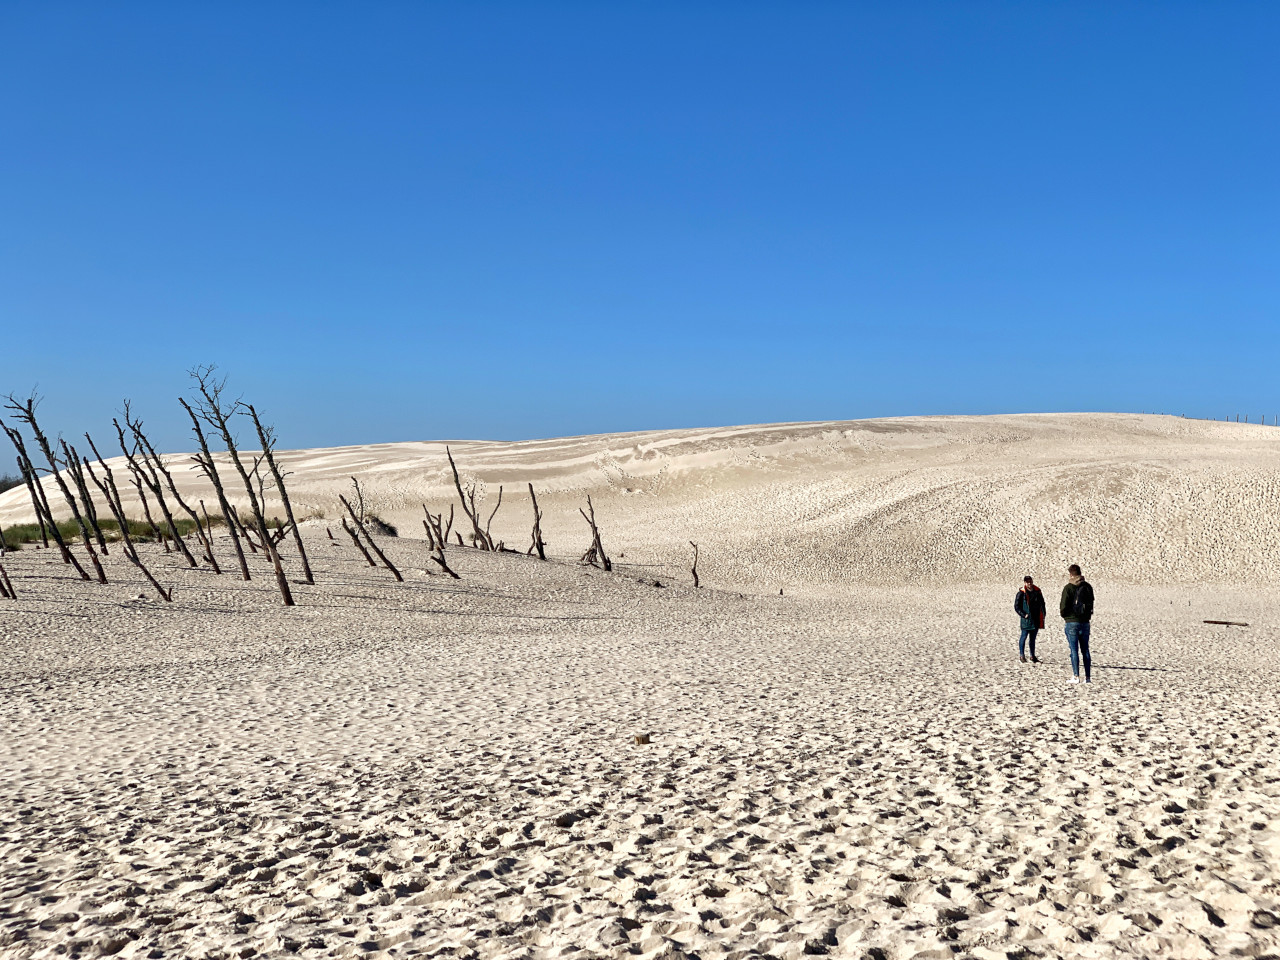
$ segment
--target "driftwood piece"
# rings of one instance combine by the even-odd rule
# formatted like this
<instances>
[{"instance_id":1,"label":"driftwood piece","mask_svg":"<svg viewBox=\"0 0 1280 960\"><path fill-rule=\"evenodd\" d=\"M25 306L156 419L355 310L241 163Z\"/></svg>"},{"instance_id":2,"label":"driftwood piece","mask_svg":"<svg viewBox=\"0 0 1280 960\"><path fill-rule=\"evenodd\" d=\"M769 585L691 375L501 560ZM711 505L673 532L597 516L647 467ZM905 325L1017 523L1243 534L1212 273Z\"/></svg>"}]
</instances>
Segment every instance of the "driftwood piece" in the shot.
<instances>
[{"instance_id":1,"label":"driftwood piece","mask_svg":"<svg viewBox=\"0 0 1280 960\"><path fill-rule=\"evenodd\" d=\"M275 437L273 428L263 426L252 404L244 404L246 409L254 424L259 437L265 459L279 495L294 536L295 545L299 553L306 583L314 585L314 577L284 482L284 477L274 457Z\"/></svg>"},{"instance_id":2,"label":"driftwood piece","mask_svg":"<svg viewBox=\"0 0 1280 960\"><path fill-rule=\"evenodd\" d=\"M546 560L545 547L540 524L542 516L536 497L533 485L530 481L528 485L534 516L532 531L532 542L528 552L531 556L535 552L540 560Z\"/></svg>"},{"instance_id":3,"label":"driftwood piece","mask_svg":"<svg viewBox=\"0 0 1280 960\"><path fill-rule=\"evenodd\" d=\"M390 570L397 581L403 582L403 577L397 568L389 560L373 539L357 516L351 505L344 496L339 495L339 499L355 523L356 527L385 567Z\"/></svg>"},{"instance_id":4,"label":"driftwood piece","mask_svg":"<svg viewBox=\"0 0 1280 960\"><path fill-rule=\"evenodd\" d=\"M579 512L589 524L592 535L592 542L582 557L582 562L601 567L605 571L612 571L612 564L603 547L599 529L594 514L594 508L589 494L587 500L587 512L579 508Z\"/></svg>"},{"instance_id":5,"label":"driftwood piece","mask_svg":"<svg viewBox=\"0 0 1280 960\"><path fill-rule=\"evenodd\" d=\"M699 589L700 585L700 581L697 569L699 553L698 545L690 540L690 544L693 549L693 558L691 570L694 587Z\"/></svg>"}]
</instances>

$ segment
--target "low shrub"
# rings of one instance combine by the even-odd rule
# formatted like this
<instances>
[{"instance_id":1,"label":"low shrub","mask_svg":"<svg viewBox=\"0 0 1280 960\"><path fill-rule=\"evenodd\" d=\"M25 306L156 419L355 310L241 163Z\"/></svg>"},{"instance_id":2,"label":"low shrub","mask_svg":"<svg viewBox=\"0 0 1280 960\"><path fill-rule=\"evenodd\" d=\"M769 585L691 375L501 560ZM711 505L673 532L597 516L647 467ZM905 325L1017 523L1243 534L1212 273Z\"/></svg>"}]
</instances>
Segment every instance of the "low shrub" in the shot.
<instances>
[{"instance_id":1,"label":"low shrub","mask_svg":"<svg viewBox=\"0 0 1280 960\"><path fill-rule=\"evenodd\" d=\"M37 543L41 541L39 524L14 524L2 530L6 550L17 550L27 543ZM136 542L152 542L155 538L150 526L144 521L129 519L128 524L130 536ZM74 520L62 520L57 523L59 532L67 542L78 542L80 538L80 529ZM108 542L120 541L119 526L114 519L99 518L99 524ZM195 532L195 523L189 519L177 519L174 524L178 536L186 536ZM173 529L166 523L162 522L157 525L169 536L173 537ZM215 526L222 524L222 517L210 517L211 524Z\"/></svg>"}]
</instances>

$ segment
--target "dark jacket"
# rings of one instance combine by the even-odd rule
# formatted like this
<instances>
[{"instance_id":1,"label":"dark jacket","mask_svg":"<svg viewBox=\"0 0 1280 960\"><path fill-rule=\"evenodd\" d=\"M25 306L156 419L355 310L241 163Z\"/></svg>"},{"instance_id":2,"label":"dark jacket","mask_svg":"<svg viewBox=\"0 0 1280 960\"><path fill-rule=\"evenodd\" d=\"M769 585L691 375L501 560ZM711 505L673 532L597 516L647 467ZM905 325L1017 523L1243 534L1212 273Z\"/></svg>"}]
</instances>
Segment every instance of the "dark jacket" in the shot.
<instances>
[{"instance_id":1,"label":"dark jacket","mask_svg":"<svg viewBox=\"0 0 1280 960\"><path fill-rule=\"evenodd\" d=\"M1064 620L1069 623L1090 622L1094 606L1094 594L1092 586L1082 579L1079 584L1068 583L1063 589L1060 602L1060 613ZM1076 615L1073 610L1077 590L1082 593L1085 607L1084 615Z\"/></svg>"},{"instance_id":2,"label":"dark jacket","mask_svg":"<svg viewBox=\"0 0 1280 960\"><path fill-rule=\"evenodd\" d=\"M1041 590L1033 585L1028 588L1024 587L1017 592L1014 602L1014 609L1021 619L1021 628L1035 630L1043 629L1046 610L1046 604Z\"/></svg>"}]
</instances>

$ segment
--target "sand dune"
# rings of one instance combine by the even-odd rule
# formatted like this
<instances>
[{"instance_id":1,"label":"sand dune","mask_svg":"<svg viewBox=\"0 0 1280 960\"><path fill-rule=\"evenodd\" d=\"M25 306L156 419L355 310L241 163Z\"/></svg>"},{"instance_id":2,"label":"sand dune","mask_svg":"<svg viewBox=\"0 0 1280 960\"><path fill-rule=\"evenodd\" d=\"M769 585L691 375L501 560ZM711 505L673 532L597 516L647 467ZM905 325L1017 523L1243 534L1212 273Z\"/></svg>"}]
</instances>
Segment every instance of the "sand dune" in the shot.
<instances>
[{"instance_id":1,"label":"sand dune","mask_svg":"<svg viewBox=\"0 0 1280 960\"><path fill-rule=\"evenodd\" d=\"M453 446L465 469L508 495L493 532L524 547L529 509L512 487L537 482L556 561L452 549L461 582L431 575L421 540L383 538L406 583L368 567L348 542L327 540L322 519L305 525L318 585L294 587L300 606L282 609L261 558L248 584L146 549L176 602L158 603L114 550L106 588L73 579L49 551L26 549L5 559L21 596L0 606L0 956L243 957L765 957L945 958L1266 956L1280 954L1279 628L1270 470L1280 430L1159 418L1047 416L809 424ZM347 474L358 468L373 508L413 533L419 501L447 502L438 443L290 452L297 499L328 514ZM1068 559L1084 562L1098 591L1094 684L1070 686L1059 619L1040 638L1041 665L1017 664L1012 579L1030 566L1052 592ZM609 575L574 563L587 538L574 506L591 493L619 568ZM705 590L693 590L684 563L690 537L703 543ZM20 490L0 503L8 521L22 514ZM1247 629L1204 625L1222 618L1248 621Z\"/></svg>"},{"instance_id":2,"label":"sand dune","mask_svg":"<svg viewBox=\"0 0 1280 960\"><path fill-rule=\"evenodd\" d=\"M915 418L652 432L511 443L458 441L451 446L464 473L479 480L493 508L499 485L505 485L503 506L492 523L495 536L522 550L529 544L528 481L540 490L551 548L565 556L581 554L588 540L577 508L591 493L610 544L634 560L674 574L685 562L689 539L702 544L705 573L716 582L758 588L836 588L853 583L983 582L1060 568L1073 559L1100 576L1132 583L1280 582L1280 429L1156 416L1116 415L1026 415L1022 416ZM410 536L421 535L421 503L442 507L453 495L443 444L422 442L283 452L294 499L304 512L337 519L337 494L358 474L371 507ZM0 521L29 518L30 507L22 489L0 496ZM204 487L192 471L179 471L191 492Z\"/></svg>"}]
</instances>

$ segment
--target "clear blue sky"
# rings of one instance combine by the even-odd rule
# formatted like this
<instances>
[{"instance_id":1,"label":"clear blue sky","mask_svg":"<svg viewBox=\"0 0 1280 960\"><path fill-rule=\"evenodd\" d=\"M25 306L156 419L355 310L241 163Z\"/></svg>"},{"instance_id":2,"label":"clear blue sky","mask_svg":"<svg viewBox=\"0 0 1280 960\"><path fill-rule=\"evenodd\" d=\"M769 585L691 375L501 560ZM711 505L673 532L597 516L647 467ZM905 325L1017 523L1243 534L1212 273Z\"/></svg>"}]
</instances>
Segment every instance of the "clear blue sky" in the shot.
<instances>
[{"instance_id":1,"label":"clear blue sky","mask_svg":"<svg viewBox=\"0 0 1280 960\"><path fill-rule=\"evenodd\" d=\"M40 388L52 429L100 431L128 395L168 449L189 446L175 399L192 364L214 361L279 427L285 446L460 437L513 438L660 427L916 414L1083 410L1280 414L1275 368L1280 358L1280 5L1271 2L497 3L72 3L6 1L0 20L0 390Z\"/></svg>"}]
</instances>

